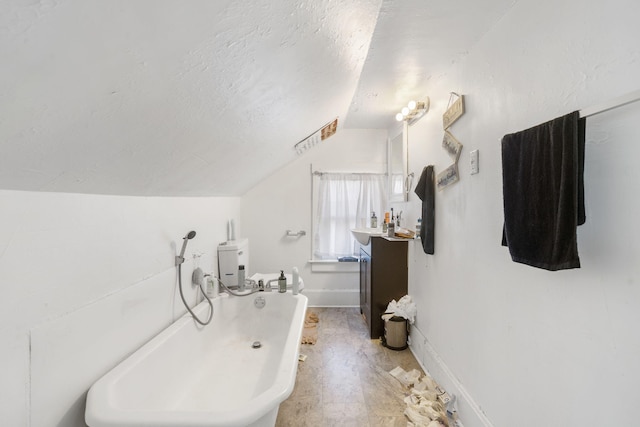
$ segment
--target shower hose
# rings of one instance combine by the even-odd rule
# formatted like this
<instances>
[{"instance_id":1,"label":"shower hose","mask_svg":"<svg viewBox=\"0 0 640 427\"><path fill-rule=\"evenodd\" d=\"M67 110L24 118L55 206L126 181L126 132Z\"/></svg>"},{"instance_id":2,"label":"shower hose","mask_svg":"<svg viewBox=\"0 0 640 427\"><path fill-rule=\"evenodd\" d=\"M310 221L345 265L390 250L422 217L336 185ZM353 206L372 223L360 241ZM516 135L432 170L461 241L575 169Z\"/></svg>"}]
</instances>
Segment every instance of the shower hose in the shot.
<instances>
[{"instance_id":1,"label":"shower hose","mask_svg":"<svg viewBox=\"0 0 640 427\"><path fill-rule=\"evenodd\" d=\"M178 264L178 269L179 289L180 295L184 305L192 316L196 322L204 326L208 325L211 321L213 314L214 308L213 310L213 305L210 298L207 296L202 287L202 283L201 281L198 283L200 291L201 291L204 297L207 301L210 307L209 315L207 320L205 321L200 320L197 315L193 312L187 303L183 293L181 277L182 276L181 271L181 265L183 264Z\"/></svg>"},{"instance_id":2,"label":"shower hose","mask_svg":"<svg viewBox=\"0 0 640 427\"><path fill-rule=\"evenodd\" d=\"M245 292L243 291L237 292L231 289L226 285L218 278L214 277L223 288L230 294L236 296L246 296L251 295L259 291L259 289L258 289L254 286L256 282L250 279L248 279L244 282L249 282L252 286L250 291L249 292Z\"/></svg>"},{"instance_id":3,"label":"shower hose","mask_svg":"<svg viewBox=\"0 0 640 427\"><path fill-rule=\"evenodd\" d=\"M207 296L206 292L202 289L202 281L199 281L198 286L204 297L207 301L210 307L210 312L207 320L205 321L200 320L197 315L193 312L187 303L183 293L181 277L181 264L178 264L178 271L179 287L180 295L184 305L192 316L196 322L204 326L208 325L211 321L214 311L211 299ZM252 295L260 290L253 286L249 292L237 292L231 289L226 285L218 278L214 277L215 280L230 294L236 296L245 296ZM251 283L255 284L255 281L247 280Z\"/></svg>"}]
</instances>

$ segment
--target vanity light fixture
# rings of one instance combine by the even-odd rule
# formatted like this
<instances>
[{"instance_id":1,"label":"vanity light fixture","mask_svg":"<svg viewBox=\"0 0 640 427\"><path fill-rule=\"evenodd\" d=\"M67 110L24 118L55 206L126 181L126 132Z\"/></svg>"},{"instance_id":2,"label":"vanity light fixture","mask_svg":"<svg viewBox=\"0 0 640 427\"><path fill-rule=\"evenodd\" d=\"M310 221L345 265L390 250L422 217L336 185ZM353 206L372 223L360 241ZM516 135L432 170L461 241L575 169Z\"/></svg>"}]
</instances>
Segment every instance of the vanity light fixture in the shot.
<instances>
[{"instance_id":1,"label":"vanity light fixture","mask_svg":"<svg viewBox=\"0 0 640 427\"><path fill-rule=\"evenodd\" d=\"M429 98L427 97L422 101L410 101L407 106L402 108L400 112L396 114L395 119L400 122L405 121L410 125L414 123L418 120L428 111L429 107Z\"/></svg>"}]
</instances>

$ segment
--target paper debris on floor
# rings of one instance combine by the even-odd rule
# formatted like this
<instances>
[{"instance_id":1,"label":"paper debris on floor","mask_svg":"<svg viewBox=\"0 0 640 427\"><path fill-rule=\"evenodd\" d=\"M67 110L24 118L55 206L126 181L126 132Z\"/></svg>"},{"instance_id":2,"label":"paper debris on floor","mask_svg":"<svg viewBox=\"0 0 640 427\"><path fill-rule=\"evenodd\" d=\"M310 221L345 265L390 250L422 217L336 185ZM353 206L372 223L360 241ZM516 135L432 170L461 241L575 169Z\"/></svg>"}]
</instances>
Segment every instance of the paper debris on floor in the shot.
<instances>
[{"instance_id":1,"label":"paper debris on floor","mask_svg":"<svg viewBox=\"0 0 640 427\"><path fill-rule=\"evenodd\" d=\"M307 311L304 323L304 326L302 334L301 344L316 344L318 336L317 327L319 322L319 318L317 314L311 311Z\"/></svg>"},{"instance_id":2,"label":"paper debris on floor","mask_svg":"<svg viewBox=\"0 0 640 427\"><path fill-rule=\"evenodd\" d=\"M407 372L399 366L389 372L390 374L407 387L414 385L419 379L421 375L420 371L414 368L411 372Z\"/></svg>"},{"instance_id":3,"label":"paper debris on floor","mask_svg":"<svg viewBox=\"0 0 640 427\"><path fill-rule=\"evenodd\" d=\"M404 402L408 405L404 413L409 420L407 427L450 427L447 406L448 404L453 403L451 396L428 375L422 376L421 372L415 369L408 372L398 366L388 373L405 386L410 389L410 394L404 398Z\"/></svg>"}]
</instances>

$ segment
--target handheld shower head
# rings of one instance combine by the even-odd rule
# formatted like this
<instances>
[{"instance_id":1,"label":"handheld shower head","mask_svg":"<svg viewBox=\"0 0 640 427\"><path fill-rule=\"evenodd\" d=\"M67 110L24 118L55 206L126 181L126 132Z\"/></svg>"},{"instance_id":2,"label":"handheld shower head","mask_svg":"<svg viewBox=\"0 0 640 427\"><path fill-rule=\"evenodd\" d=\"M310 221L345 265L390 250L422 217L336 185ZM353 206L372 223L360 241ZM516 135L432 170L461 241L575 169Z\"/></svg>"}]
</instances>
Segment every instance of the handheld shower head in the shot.
<instances>
[{"instance_id":1,"label":"handheld shower head","mask_svg":"<svg viewBox=\"0 0 640 427\"><path fill-rule=\"evenodd\" d=\"M196 233L195 231L191 231L187 233L183 239L183 244L179 256L176 256L176 266L182 264L184 261L184 255L186 248L188 240L192 239L195 237Z\"/></svg>"}]
</instances>

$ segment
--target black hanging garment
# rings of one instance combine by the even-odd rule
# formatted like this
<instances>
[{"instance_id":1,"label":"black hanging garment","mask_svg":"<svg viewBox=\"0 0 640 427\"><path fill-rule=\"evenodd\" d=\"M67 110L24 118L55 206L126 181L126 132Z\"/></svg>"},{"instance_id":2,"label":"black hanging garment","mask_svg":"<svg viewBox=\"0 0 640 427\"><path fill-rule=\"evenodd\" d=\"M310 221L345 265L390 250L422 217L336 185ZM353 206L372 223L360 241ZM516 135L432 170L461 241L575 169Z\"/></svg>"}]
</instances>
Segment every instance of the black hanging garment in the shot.
<instances>
[{"instance_id":1,"label":"black hanging garment","mask_svg":"<svg viewBox=\"0 0 640 427\"><path fill-rule=\"evenodd\" d=\"M422 223L420 231L420 236L424 252L427 254L434 254L435 209L435 182L434 165L429 165L424 168L414 191L422 201Z\"/></svg>"}]
</instances>

